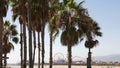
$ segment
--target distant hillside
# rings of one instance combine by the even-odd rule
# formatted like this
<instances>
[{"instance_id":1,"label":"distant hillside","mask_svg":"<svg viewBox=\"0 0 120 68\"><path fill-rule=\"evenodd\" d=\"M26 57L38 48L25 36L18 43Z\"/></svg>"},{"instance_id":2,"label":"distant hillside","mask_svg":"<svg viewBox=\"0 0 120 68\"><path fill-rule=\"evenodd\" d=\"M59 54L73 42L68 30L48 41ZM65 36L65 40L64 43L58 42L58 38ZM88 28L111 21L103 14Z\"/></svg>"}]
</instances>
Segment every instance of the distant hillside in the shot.
<instances>
[{"instance_id":1,"label":"distant hillside","mask_svg":"<svg viewBox=\"0 0 120 68\"><path fill-rule=\"evenodd\" d=\"M116 62L120 62L120 54L115 54L117 55L113 55L103 56L94 57L95 60L100 61L110 62L110 61L114 62L118 61Z\"/></svg>"}]
</instances>

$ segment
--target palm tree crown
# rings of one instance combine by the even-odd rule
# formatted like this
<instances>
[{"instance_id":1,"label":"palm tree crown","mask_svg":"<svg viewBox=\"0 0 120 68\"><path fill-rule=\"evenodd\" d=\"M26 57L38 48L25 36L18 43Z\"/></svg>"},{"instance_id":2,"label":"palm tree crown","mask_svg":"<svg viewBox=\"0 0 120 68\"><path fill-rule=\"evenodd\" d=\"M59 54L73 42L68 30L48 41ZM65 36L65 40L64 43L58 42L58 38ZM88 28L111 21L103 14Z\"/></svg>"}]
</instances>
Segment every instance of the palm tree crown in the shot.
<instances>
[{"instance_id":1,"label":"palm tree crown","mask_svg":"<svg viewBox=\"0 0 120 68\"><path fill-rule=\"evenodd\" d=\"M3 47L3 53L5 53L5 54L10 52L12 48L13 50L14 48L14 47L12 43L9 41L13 41L14 43L18 43L18 39L17 35L18 33L16 29L16 26L15 25L11 25L9 21L5 21L4 26L4 35L3 40L5 45Z\"/></svg>"}]
</instances>

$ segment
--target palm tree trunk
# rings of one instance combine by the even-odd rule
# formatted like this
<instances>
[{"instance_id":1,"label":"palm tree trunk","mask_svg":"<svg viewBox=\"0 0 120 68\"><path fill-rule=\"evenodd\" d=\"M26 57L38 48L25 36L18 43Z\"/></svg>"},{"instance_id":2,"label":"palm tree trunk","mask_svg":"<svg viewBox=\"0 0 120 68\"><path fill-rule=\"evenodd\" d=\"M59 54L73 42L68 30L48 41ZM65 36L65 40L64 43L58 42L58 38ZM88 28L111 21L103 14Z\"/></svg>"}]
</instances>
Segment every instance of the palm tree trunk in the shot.
<instances>
[{"instance_id":1,"label":"palm tree trunk","mask_svg":"<svg viewBox=\"0 0 120 68\"><path fill-rule=\"evenodd\" d=\"M27 45L26 41L27 43L26 36L26 24L25 19L24 17L23 24L23 32L24 44L24 68L26 68L27 56Z\"/></svg>"},{"instance_id":2,"label":"palm tree trunk","mask_svg":"<svg viewBox=\"0 0 120 68\"><path fill-rule=\"evenodd\" d=\"M68 44L68 68L71 68L72 58L70 57L72 57L71 53L72 55L71 47L72 46Z\"/></svg>"},{"instance_id":3,"label":"palm tree trunk","mask_svg":"<svg viewBox=\"0 0 120 68\"><path fill-rule=\"evenodd\" d=\"M23 33L23 27L21 23L20 25L20 33L21 31L20 35L21 41L20 40L21 47L20 51L21 59L21 68L23 68L23 36L22 31Z\"/></svg>"},{"instance_id":4,"label":"palm tree trunk","mask_svg":"<svg viewBox=\"0 0 120 68\"><path fill-rule=\"evenodd\" d=\"M45 52L44 45L44 40L45 28L45 13L46 15L45 11L46 5L46 0L43 0L42 7L42 15L41 26L41 30L42 34L41 32L42 44L42 68L44 68L44 56Z\"/></svg>"},{"instance_id":5,"label":"palm tree trunk","mask_svg":"<svg viewBox=\"0 0 120 68\"><path fill-rule=\"evenodd\" d=\"M35 28L33 31L34 43L34 47L33 58L33 66L34 64L35 59L35 55L36 45L36 39ZM34 28L34 27L33 26L33 28Z\"/></svg>"},{"instance_id":6,"label":"palm tree trunk","mask_svg":"<svg viewBox=\"0 0 120 68\"><path fill-rule=\"evenodd\" d=\"M48 68L52 68L52 59L53 61L52 56L52 33L50 33L50 59L48 60L50 60L49 64L50 62L50 67Z\"/></svg>"},{"instance_id":7,"label":"palm tree trunk","mask_svg":"<svg viewBox=\"0 0 120 68\"><path fill-rule=\"evenodd\" d=\"M89 48L88 56L87 61L87 68L91 68L91 49Z\"/></svg>"},{"instance_id":8,"label":"palm tree trunk","mask_svg":"<svg viewBox=\"0 0 120 68\"><path fill-rule=\"evenodd\" d=\"M40 34L39 33L41 32L38 32L38 68L40 68Z\"/></svg>"},{"instance_id":9,"label":"palm tree trunk","mask_svg":"<svg viewBox=\"0 0 120 68\"><path fill-rule=\"evenodd\" d=\"M0 19L0 29L1 27L0 32L0 39L1 37L0 42L0 59L2 58L2 45L3 47L2 43L3 39L2 40L3 36L3 21L1 16ZM0 60L0 64L1 67L2 65L2 60Z\"/></svg>"},{"instance_id":10,"label":"palm tree trunk","mask_svg":"<svg viewBox=\"0 0 120 68\"><path fill-rule=\"evenodd\" d=\"M6 68L7 64L7 59L6 61L7 57L7 54L4 54L4 59L5 57L4 61L4 65Z\"/></svg>"},{"instance_id":11,"label":"palm tree trunk","mask_svg":"<svg viewBox=\"0 0 120 68\"><path fill-rule=\"evenodd\" d=\"M42 44L42 68L44 68L44 52L45 54L44 45L44 22L41 23L43 23L42 26L42 30L41 28L42 32L41 30L42 34L41 32Z\"/></svg>"},{"instance_id":12,"label":"palm tree trunk","mask_svg":"<svg viewBox=\"0 0 120 68\"><path fill-rule=\"evenodd\" d=\"M30 12L31 9L30 4L30 0L27 0L28 4L28 25L29 23L28 27L29 25L28 31L29 29L29 68L33 68L32 57L32 29L31 16L31 10Z\"/></svg>"}]
</instances>

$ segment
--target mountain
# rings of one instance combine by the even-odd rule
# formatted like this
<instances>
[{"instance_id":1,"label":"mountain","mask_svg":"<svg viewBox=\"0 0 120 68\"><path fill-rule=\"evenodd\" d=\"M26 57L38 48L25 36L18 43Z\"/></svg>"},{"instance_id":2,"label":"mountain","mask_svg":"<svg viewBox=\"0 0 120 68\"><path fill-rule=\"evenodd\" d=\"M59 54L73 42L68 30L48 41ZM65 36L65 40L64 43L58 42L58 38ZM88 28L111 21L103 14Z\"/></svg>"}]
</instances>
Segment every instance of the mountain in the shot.
<instances>
[{"instance_id":1,"label":"mountain","mask_svg":"<svg viewBox=\"0 0 120 68\"><path fill-rule=\"evenodd\" d=\"M94 57L94 60L97 61L98 61L111 62L111 61L114 62L120 62L120 54L117 54L113 55L101 56Z\"/></svg>"}]
</instances>

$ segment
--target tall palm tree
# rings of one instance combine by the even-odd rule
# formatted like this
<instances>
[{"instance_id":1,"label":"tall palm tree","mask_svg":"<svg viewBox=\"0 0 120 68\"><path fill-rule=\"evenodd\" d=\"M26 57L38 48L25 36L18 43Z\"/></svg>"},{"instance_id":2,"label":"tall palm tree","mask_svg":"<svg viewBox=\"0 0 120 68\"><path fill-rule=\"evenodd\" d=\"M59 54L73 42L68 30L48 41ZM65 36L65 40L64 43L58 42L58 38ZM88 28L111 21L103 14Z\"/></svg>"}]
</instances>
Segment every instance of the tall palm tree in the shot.
<instances>
[{"instance_id":1,"label":"tall palm tree","mask_svg":"<svg viewBox=\"0 0 120 68\"><path fill-rule=\"evenodd\" d=\"M20 23L20 45L21 43L20 47L21 46L20 50L21 58L21 68L23 68L23 62L22 64L23 60L23 25L24 24Z\"/></svg>"},{"instance_id":2,"label":"tall palm tree","mask_svg":"<svg viewBox=\"0 0 120 68\"><path fill-rule=\"evenodd\" d=\"M36 10L40 12L38 13L37 17L39 14L39 17L40 15L39 20L41 26L40 30L41 28L41 33L42 47L42 68L44 68L44 55L45 51L44 46L44 34L45 28L45 24L48 20L48 10L49 12L48 7L48 0L34 0L34 2L37 2L37 6L35 7L39 8ZM33 3L33 0L32 1ZM35 5L35 4L34 3L34 5Z\"/></svg>"},{"instance_id":3,"label":"tall palm tree","mask_svg":"<svg viewBox=\"0 0 120 68\"><path fill-rule=\"evenodd\" d=\"M32 59L33 55L32 57L32 27L31 14L31 7L30 3L31 5L31 0L27 0L28 6L27 14L28 16L28 25L29 37L29 68L33 68L33 64Z\"/></svg>"},{"instance_id":4,"label":"tall palm tree","mask_svg":"<svg viewBox=\"0 0 120 68\"><path fill-rule=\"evenodd\" d=\"M44 1L38 0L32 0L31 3L31 8L32 20L35 25L36 28L35 28L37 32L38 36L38 68L40 68L40 35L41 29L42 15L42 9L43 11L42 6L42 2ZM34 57L33 56L33 58L34 58Z\"/></svg>"},{"instance_id":5,"label":"tall palm tree","mask_svg":"<svg viewBox=\"0 0 120 68\"><path fill-rule=\"evenodd\" d=\"M71 68L72 58L71 60L72 54L72 46L78 43L78 36L77 29L74 27L72 27L68 30L66 30L62 32L61 37L61 42L63 45L67 45L68 53L68 68Z\"/></svg>"},{"instance_id":6,"label":"tall palm tree","mask_svg":"<svg viewBox=\"0 0 120 68\"><path fill-rule=\"evenodd\" d=\"M88 39L87 40L85 43L85 47L89 49L87 61L88 63L88 68L91 68L91 48L95 47L99 42L98 40L94 40L94 36L100 36L101 38L102 34L99 30L100 30L100 27L96 24L98 23L93 23L93 29L94 27L93 31L94 35L92 37L92 33L90 34L89 32L87 33L91 35L87 35Z\"/></svg>"},{"instance_id":7,"label":"tall palm tree","mask_svg":"<svg viewBox=\"0 0 120 68\"><path fill-rule=\"evenodd\" d=\"M77 16L78 13L76 7L77 6L74 1L75 0L68 0L70 1L64 0L63 3L60 4L61 8L61 9L58 13L57 20L58 18L57 26L60 25L62 25L60 26L62 27L58 26L63 29L61 30L63 31L61 35L61 42L63 45L67 45L68 51L68 68L71 68L72 58L71 59L72 55L72 46L78 43L79 39L80 36L80 39L82 35L79 28L78 30L76 26L76 25L78 21L75 19L78 19L78 14Z\"/></svg>"},{"instance_id":8,"label":"tall palm tree","mask_svg":"<svg viewBox=\"0 0 120 68\"><path fill-rule=\"evenodd\" d=\"M75 7L77 11L77 14L78 18L76 18L78 27L78 31L80 34L81 32L80 37L82 37L82 40L85 36L87 39L85 43L85 48L86 46L89 50L88 54L88 58L86 59L88 59L87 68L91 68L91 50L90 52L91 48L92 48L98 44L98 40L92 39L96 37L94 36L102 36L102 33L100 32L100 28L97 23L98 22L96 22L89 16L88 11L88 10L82 7L82 3L84 3L84 1L82 1L82 2L78 4L79 5Z\"/></svg>"},{"instance_id":9,"label":"tall palm tree","mask_svg":"<svg viewBox=\"0 0 120 68\"><path fill-rule=\"evenodd\" d=\"M52 68L53 63L53 59L52 54L53 49L52 46L53 48L53 43L52 43L55 39L56 37L59 33L59 31L57 27L56 26L55 21L56 23L55 18L55 13L56 15L58 8L59 10L59 1L57 0L52 1L54 0L50 0L49 3L50 7L49 5L49 28L50 34L49 32L50 38L50 50L49 63L50 63L49 68Z\"/></svg>"},{"instance_id":10,"label":"tall palm tree","mask_svg":"<svg viewBox=\"0 0 120 68\"><path fill-rule=\"evenodd\" d=\"M16 26L15 25L11 25L9 21L5 21L4 26L4 35L3 40L4 44L3 47L3 51L4 57L7 57L7 53L8 53L12 50L10 49L14 49L14 47L12 43L11 44L11 39L14 43L18 43L18 39L17 35L18 33L16 29ZM4 61L4 66L6 66L7 65L6 58Z\"/></svg>"},{"instance_id":11,"label":"tall palm tree","mask_svg":"<svg viewBox=\"0 0 120 68\"><path fill-rule=\"evenodd\" d=\"M26 27L27 17L27 13L26 0L11 0L12 6L13 16L13 20L14 20L18 19L16 18L19 17L19 22L23 23L23 33L24 47L24 58L23 61L24 59L23 66L25 68L26 68L27 52L27 45L26 41L27 43L26 36ZM22 43L21 42L21 44L22 44ZM21 47L22 47L22 46L21 45ZM22 60L22 59L21 58L21 60ZM21 62L22 64L22 61ZM22 68L22 65L21 66Z\"/></svg>"},{"instance_id":12,"label":"tall palm tree","mask_svg":"<svg viewBox=\"0 0 120 68\"><path fill-rule=\"evenodd\" d=\"M46 11L47 7L47 3L48 5L47 0L43 0L45 1L42 1L42 7L41 5L42 9L41 20L41 34L42 46L42 66L40 67L44 68L44 59L45 55L44 57L45 52L45 48L43 47L45 47L44 44L44 40L45 28L46 18L48 11L46 14L47 9Z\"/></svg>"},{"instance_id":13,"label":"tall palm tree","mask_svg":"<svg viewBox=\"0 0 120 68\"><path fill-rule=\"evenodd\" d=\"M33 22L35 26L34 27L36 30L38 34L38 68L40 68L40 32L42 32L41 29L42 25L41 27L42 19L42 12L43 8L41 8L43 1L37 0L32 0L31 3L31 11L32 17L31 17ZM34 58L34 57L33 56L33 58Z\"/></svg>"},{"instance_id":14,"label":"tall palm tree","mask_svg":"<svg viewBox=\"0 0 120 68\"><path fill-rule=\"evenodd\" d=\"M7 13L8 5L8 4L7 0L0 0L0 29L1 27L0 32L0 39L1 37L0 42L0 57L2 57L2 47L3 35L3 27L4 29L3 24L4 26L3 21L3 17L5 17ZM0 60L0 66L2 66L2 60Z\"/></svg>"},{"instance_id":15,"label":"tall palm tree","mask_svg":"<svg viewBox=\"0 0 120 68\"><path fill-rule=\"evenodd\" d=\"M44 68L44 57L45 57L44 54L45 54L45 48L44 48L45 46L44 46L44 34L45 34L45 25L48 20L48 0L38 0L40 4L40 24L41 24L41 40L42 40L42 50L41 50L42 51L42 64L41 65L42 68ZM37 1L37 0L36 0Z\"/></svg>"},{"instance_id":16,"label":"tall palm tree","mask_svg":"<svg viewBox=\"0 0 120 68\"><path fill-rule=\"evenodd\" d=\"M59 3L58 7L57 5L58 10L56 14L53 16L51 20L53 19L52 25L55 25L54 29L57 28L62 28L62 32L63 31L61 35L61 42L63 45L67 45L68 49L68 68L71 68L72 59L71 58L72 54L71 56L72 51L71 53L72 46L78 43L78 39L80 39L77 37L80 37L80 30L77 30L76 25L76 21L77 23L76 18L77 20L76 11L77 11L75 7L76 6L74 0L70 0L70 1L65 0L61 3Z\"/></svg>"},{"instance_id":17,"label":"tall palm tree","mask_svg":"<svg viewBox=\"0 0 120 68\"><path fill-rule=\"evenodd\" d=\"M83 30L87 38L87 40L85 42L85 47L89 49L87 61L87 68L91 68L91 48L95 47L98 43L100 41L96 40L95 41L95 36L100 36L101 37L102 36L102 32L100 32L100 28L98 24L97 25L97 21L96 23L92 18L88 16L88 18L87 16L84 22L87 22L84 24L88 27L87 28L83 27Z\"/></svg>"},{"instance_id":18,"label":"tall palm tree","mask_svg":"<svg viewBox=\"0 0 120 68\"><path fill-rule=\"evenodd\" d=\"M52 50L53 44L52 42L55 40L56 37L59 33L59 31L56 27L49 24L49 28L50 34L49 33L50 37L50 59L49 57L50 68L52 68L53 59L52 54L53 48Z\"/></svg>"}]
</instances>

